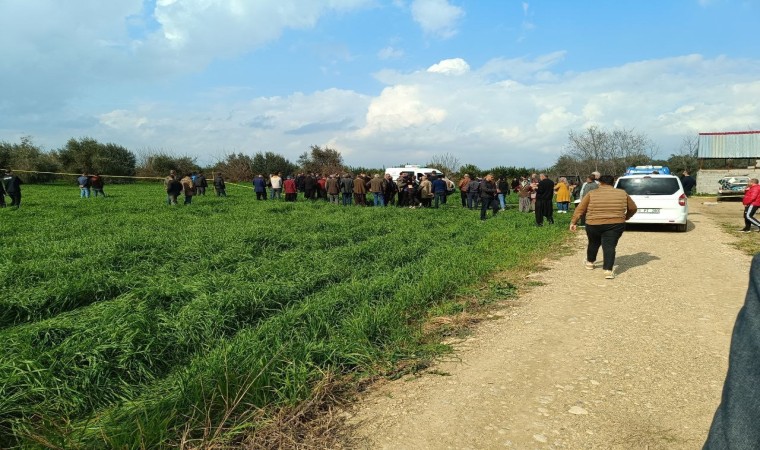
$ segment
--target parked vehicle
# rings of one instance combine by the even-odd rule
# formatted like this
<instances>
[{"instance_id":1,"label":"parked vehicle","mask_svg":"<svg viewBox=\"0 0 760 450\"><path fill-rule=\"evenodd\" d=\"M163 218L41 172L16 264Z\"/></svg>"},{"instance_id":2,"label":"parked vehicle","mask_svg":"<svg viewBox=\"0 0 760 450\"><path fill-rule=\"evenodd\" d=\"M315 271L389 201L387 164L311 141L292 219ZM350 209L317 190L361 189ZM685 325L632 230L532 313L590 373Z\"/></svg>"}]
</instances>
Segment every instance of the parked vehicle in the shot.
<instances>
[{"instance_id":1,"label":"parked vehicle","mask_svg":"<svg viewBox=\"0 0 760 450\"><path fill-rule=\"evenodd\" d=\"M406 165L402 167L396 167L386 168L385 174L390 174L393 180L395 180L399 177L401 173L410 173L414 174L415 179L419 181L423 175L445 176L443 172L433 168L422 167L417 165Z\"/></svg>"},{"instance_id":2,"label":"parked vehicle","mask_svg":"<svg viewBox=\"0 0 760 450\"><path fill-rule=\"evenodd\" d=\"M717 202L727 198L743 198L746 189L749 181L749 176L727 176L722 178L718 181L719 185L717 197Z\"/></svg>"},{"instance_id":3,"label":"parked vehicle","mask_svg":"<svg viewBox=\"0 0 760 450\"><path fill-rule=\"evenodd\" d=\"M671 173L670 169L666 166L656 165L641 165L639 166L631 166L626 169L625 175L646 174L663 174L670 175Z\"/></svg>"},{"instance_id":4,"label":"parked vehicle","mask_svg":"<svg viewBox=\"0 0 760 450\"><path fill-rule=\"evenodd\" d=\"M638 175L626 175L618 178L615 184L616 188L623 189L630 195L637 207L637 213L626 222L636 224L667 224L674 225L677 231L683 232L687 230L688 210L687 197L679 178L673 175L651 174L640 174Z\"/></svg>"}]
</instances>

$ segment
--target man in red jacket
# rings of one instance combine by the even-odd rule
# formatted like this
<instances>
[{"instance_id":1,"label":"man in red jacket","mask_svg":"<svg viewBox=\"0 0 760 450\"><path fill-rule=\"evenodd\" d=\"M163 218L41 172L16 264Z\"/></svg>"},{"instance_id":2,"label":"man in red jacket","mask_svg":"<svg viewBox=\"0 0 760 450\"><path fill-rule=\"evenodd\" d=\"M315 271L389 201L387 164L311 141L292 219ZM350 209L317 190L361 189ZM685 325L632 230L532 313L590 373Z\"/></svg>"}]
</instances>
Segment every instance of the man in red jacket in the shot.
<instances>
[{"instance_id":1,"label":"man in red jacket","mask_svg":"<svg viewBox=\"0 0 760 450\"><path fill-rule=\"evenodd\" d=\"M739 230L739 232L747 233L751 231L751 226L755 225L760 232L760 221L759 221L753 217L760 205L760 184L758 184L758 179L753 178L749 180L743 199L744 211L744 219L745 225L743 229Z\"/></svg>"},{"instance_id":2,"label":"man in red jacket","mask_svg":"<svg viewBox=\"0 0 760 450\"><path fill-rule=\"evenodd\" d=\"M288 176L284 183L285 199L286 202L295 202L297 197L298 192L296 182L291 176Z\"/></svg>"}]
</instances>

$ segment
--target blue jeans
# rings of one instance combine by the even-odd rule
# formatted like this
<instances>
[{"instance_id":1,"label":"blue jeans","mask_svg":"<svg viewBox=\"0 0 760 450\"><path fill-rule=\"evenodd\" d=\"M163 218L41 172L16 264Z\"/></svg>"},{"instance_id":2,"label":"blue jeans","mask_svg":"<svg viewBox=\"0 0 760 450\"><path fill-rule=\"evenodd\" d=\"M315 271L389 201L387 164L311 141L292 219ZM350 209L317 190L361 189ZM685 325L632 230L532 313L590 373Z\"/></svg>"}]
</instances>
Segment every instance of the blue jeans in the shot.
<instances>
[{"instance_id":1,"label":"blue jeans","mask_svg":"<svg viewBox=\"0 0 760 450\"><path fill-rule=\"evenodd\" d=\"M505 194L503 193L498 193L498 200L500 205L500 209L504 210L505 208Z\"/></svg>"},{"instance_id":2,"label":"blue jeans","mask_svg":"<svg viewBox=\"0 0 760 450\"><path fill-rule=\"evenodd\" d=\"M468 192L467 203L467 207L470 209L477 208L479 201L479 193L477 192L473 192L475 193L470 192L469 194Z\"/></svg>"},{"instance_id":3,"label":"blue jeans","mask_svg":"<svg viewBox=\"0 0 760 450\"><path fill-rule=\"evenodd\" d=\"M185 197L184 204L191 204L192 200L192 196L190 196L186 195Z\"/></svg>"},{"instance_id":4,"label":"blue jeans","mask_svg":"<svg viewBox=\"0 0 760 450\"><path fill-rule=\"evenodd\" d=\"M282 188L278 188L277 189L273 188L272 190L271 188L271 199L281 199Z\"/></svg>"},{"instance_id":5,"label":"blue jeans","mask_svg":"<svg viewBox=\"0 0 760 450\"><path fill-rule=\"evenodd\" d=\"M444 205L446 202L446 193L444 192L437 192L435 193L434 202L434 207L437 208L439 207L439 202Z\"/></svg>"},{"instance_id":6,"label":"blue jeans","mask_svg":"<svg viewBox=\"0 0 760 450\"><path fill-rule=\"evenodd\" d=\"M343 206L348 206L352 205L352 194L350 193L343 193L342 196L342 202Z\"/></svg>"},{"instance_id":7,"label":"blue jeans","mask_svg":"<svg viewBox=\"0 0 760 450\"><path fill-rule=\"evenodd\" d=\"M384 197L383 193L373 193L374 205L375 206L384 206Z\"/></svg>"},{"instance_id":8,"label":"blue jeans","mask_svg":"<svg viewBox=\"0 0 760 450\"><path fill-rule=\"evenodd\" d=\"M751 264L748 288L745 299L745 303L739 313L734 326L730 349L728 370L723 389L721 402L714 416L704 449L712 450L760 448L760 406L760 389L760 349L757 344L760 340L760 255L755 255Z\"/></svg>"},{"instance_id":9,"label":"blue jeans","mask_svg":"<svg viewBox=\"0 0 760 450\"><path fill-rule=\"evenodd\" d=\"M80 198L90 198L90 188L80 188Z\"/></svg>"}]
</instances>

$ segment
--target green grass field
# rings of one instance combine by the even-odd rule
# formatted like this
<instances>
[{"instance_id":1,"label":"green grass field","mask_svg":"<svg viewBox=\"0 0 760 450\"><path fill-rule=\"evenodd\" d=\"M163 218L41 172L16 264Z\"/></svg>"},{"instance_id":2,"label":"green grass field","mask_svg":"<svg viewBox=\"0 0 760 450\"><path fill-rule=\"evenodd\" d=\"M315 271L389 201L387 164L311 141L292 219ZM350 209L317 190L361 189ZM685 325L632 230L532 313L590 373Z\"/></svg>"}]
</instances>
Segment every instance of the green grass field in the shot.
<instances>
[{"instance_id":1,"label":"green grass field","mask_svg":"<svg viewBox=\"0 0 760 450\"><path fill-rule=\"evenodd\" d=\"M108 198L79 199L77 186L25 186L20 210L0 209L0 331L3 344L0 362L0 447L149 448L176 446L181 438L202 440L209 427L223 429L229 438L256 426L245 412L299 403L309 398L313 387L328 374L361 377L389 372L400 363L442 352L442 346L423 339L422 325L457 295L499 270L515 270L558 249L565 237L569 215L554 216L558 225L534 228L532 215L510 210L482 223L477 212L461 209L455 196L453 204L438 210L342 207L320 202L256 202L250 190L229 185L229 198L196 197L192 206L167 206L160 184L107 186Z\"/></svg>"}]
</instances>

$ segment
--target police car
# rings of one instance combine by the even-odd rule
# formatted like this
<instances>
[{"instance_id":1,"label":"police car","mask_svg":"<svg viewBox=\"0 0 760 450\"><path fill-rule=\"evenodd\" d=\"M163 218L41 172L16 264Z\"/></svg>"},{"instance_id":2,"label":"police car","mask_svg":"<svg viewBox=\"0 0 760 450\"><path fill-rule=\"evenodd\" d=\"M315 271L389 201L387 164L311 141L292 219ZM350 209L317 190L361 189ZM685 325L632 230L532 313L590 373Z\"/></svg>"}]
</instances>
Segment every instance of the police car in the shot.
<instances>
[{"instance_id":1,"label":"police car","mask_svg":"<svg viewBox=\"0 0 760 450\"><path fill-rule=\"evenodd\" d=\"M680 180L677 176L670 174L669 168L662 166L637 166L627 170L625 175L620 177L616 180L615 187L626 191L637 206L637 213L626 222L634 224L663 224L674 225L677 231L683 232L687 230L688 214L688 208L687 197Z\"/></svg>"}]
</instances>

